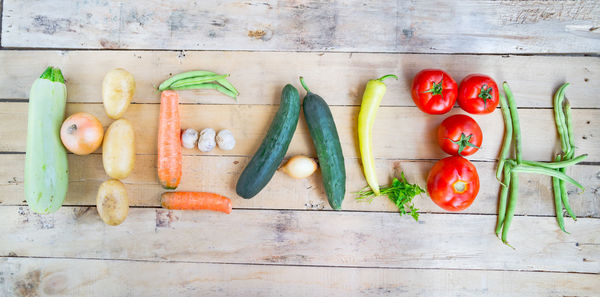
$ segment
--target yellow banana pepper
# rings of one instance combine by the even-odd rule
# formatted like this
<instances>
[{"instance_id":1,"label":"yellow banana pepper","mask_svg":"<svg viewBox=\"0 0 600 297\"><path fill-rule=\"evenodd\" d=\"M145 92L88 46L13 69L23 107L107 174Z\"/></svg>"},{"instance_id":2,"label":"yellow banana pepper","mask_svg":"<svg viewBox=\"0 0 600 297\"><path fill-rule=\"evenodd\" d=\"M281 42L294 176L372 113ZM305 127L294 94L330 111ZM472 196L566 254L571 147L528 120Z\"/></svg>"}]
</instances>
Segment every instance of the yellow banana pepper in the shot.
<instances>
[{"instance_id":1,"label":"yellow banana pepper","mask_svg":"<svg viewBox=\"0 0 600 297\"><path fill-rule=\"evenodd\" d=\"M374 158L372 150L372 130L375 118L376 112L386 91L386 86L382 81L389 77L399 78L394 75L390 74L380 77L382 78L369 80L366 86L363 96L358 119L358 135L360 152L364 175L369 186L377 197L380 195L379 185L377 179L374 162Z\"/></svg>"}]
</instances>

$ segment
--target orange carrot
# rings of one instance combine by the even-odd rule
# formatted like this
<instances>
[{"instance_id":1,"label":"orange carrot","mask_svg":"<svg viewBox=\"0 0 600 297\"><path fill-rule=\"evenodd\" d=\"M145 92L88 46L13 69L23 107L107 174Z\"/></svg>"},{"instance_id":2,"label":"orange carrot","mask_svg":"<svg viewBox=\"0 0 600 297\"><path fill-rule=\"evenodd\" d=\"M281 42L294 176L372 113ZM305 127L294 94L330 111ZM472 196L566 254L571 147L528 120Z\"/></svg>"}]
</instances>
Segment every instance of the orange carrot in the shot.
<instances>
[{"instance_id":1,"label":"orange carrot","mask_svg":"<svg viewBox=\"0 0 600 297\"><path fill-rule=\"evenodd\" d=\"M182 175L182 156L180 138L180 120L178 108L179 99L178 94L174 91L167 90L161 93L160 113L159 117L158 140L158 162L157 166L158 172L158 177L161 185L167 189L176 189L179 183Z\"/></svg>"},{"instance_id":2,"label":"orange carrot","mask_svg":"<svg viewBox=\"0 0 600 297\"><path fill-rule=\"evenodd\" d=\"M232 208L231 200L224 196L218 194L206 192L166 192L161 195L161 204L163 208L182 210L210 210L223 212L228 214L231 212Z\"/></svg>"}]
</instances>

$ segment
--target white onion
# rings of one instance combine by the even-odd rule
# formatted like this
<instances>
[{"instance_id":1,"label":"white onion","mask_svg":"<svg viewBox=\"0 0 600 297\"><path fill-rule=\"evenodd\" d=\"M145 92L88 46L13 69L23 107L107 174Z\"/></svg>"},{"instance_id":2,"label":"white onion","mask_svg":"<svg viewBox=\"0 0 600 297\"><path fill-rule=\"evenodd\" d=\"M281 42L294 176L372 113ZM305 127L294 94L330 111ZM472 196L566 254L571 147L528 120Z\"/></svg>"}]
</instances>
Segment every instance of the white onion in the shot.
<instances>
[{"instance_id":1,"label":"white onion","mask_svg":"<svg viewBox=\"0 0 600 297\"><path fill-rule=\"evenodd\" d=\"M288 175L292 178L301 179L308 177L313 174L316 170L318 166L314 159L306 156L301 155L297 155L289 159L289 160L285 165L280 168L280 170Z\"/></svg>"}]
</instances>

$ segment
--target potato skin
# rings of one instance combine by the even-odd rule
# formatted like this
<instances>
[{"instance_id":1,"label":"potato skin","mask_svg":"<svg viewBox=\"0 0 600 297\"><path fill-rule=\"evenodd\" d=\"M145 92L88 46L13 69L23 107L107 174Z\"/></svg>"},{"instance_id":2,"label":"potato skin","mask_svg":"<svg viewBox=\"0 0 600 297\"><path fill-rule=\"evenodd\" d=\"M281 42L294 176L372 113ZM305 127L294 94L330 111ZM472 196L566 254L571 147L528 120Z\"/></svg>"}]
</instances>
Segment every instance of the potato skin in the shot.
<instances>
[{"instance_id":1,"label":"potato skin","mask_svg":"<svg viewBox=\"0 0 600 297\"><path fill-rule=\"evenodd\" d=\"M135 137L133 127L129 121L125 119L119 119L110 125L105 134L102 149L102 153L103 165L106 172L111 178L118 179L124 179L130 174L134 166L135 160Z\"/></svg>"},{"instance_id":2,"label":"potato skin","mask_svg":"<svg viewBox=\"0 0 600 297\"><path fill-rule=\"evenodd\" d=\"M97 209L99 215L104 222L109 225L114 226L121 224L126 218L128 214L129 204L128 196L124 184L118 180L112 179L102 183L99 188L96 201Z\"/></svg>"},{"instance_id":3,"label":"potato skin","mask_svg":"<svg viewBox=\"0 0 600 297\"><path fill-rule=\"evenodd\" d=\"M110 71L105 75L102 86L103 105L108 116L113 119L119 119L127 109L131 101L135 91L135 81L133 75L124 69L118 68Z\"/></svg>"}]
</instances>

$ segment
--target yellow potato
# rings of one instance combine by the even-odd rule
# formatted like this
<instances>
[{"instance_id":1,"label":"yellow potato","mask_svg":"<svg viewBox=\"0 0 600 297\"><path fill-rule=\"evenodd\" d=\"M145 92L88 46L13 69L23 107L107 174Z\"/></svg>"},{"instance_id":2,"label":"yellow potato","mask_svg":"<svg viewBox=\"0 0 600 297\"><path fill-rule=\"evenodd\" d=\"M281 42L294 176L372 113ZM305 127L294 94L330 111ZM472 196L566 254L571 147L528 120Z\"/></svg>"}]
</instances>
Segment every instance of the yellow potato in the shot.
<instances>
[{"instance_id":1,"label":"yellow potato","mask_svg":"<svg viewBox=\"0 0 600 297\"><path fill-rule=\"evenodd\" d=\"M102 90L103 104L106 112L109 117L114 119L118 119L121 117L128 107L135 91L135 81L133 75L124 69L118 68L110 71L105 75L102 86Z\"/></svg>"},{"instance_id":2,"label":"yellow potato","mask_svg":"<svg viewBox=\"0 0 600 297\"><path fill-rule=\"evenodd\" d=\"M130 174L134 166L135 158L135 139L133 127L129 121L125 119L119 119L110 125L105 134L102 149L102 156L104 169L109 176L116 179L124 179Z\"/></svg>"},{"instance_id":3,"label":"yellow potato","mask_svg":"<svg viewBox=\"0 0 600 297\"><path fill-rule=\"evenodd\" d=\"M96 204L99 215L106 224L114 226L121 224L126 218L128 214L129 205L128 196L124 184L118 180L112 179L104 182L100 185L97 196Z\"/></svg>"}]
</instances>

